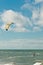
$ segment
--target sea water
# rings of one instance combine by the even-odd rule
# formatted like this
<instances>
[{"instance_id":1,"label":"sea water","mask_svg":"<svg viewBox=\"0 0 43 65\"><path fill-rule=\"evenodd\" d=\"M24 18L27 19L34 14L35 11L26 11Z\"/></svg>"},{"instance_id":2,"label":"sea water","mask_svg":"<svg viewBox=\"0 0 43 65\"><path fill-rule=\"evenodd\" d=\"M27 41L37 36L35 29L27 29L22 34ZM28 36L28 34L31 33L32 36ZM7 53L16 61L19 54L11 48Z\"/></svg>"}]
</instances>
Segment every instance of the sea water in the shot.
<instances>
[{"instance_id":1,"label":"sea water","mask_svg":"<svg viewBox=\"0 0 43 65\"><path fill-rule=\"evenodd\" d=\"M32 65L36 62L38 61L36 60L43 60L43 50L0 50L0 65Z\"/></svg>"}]
</instances>

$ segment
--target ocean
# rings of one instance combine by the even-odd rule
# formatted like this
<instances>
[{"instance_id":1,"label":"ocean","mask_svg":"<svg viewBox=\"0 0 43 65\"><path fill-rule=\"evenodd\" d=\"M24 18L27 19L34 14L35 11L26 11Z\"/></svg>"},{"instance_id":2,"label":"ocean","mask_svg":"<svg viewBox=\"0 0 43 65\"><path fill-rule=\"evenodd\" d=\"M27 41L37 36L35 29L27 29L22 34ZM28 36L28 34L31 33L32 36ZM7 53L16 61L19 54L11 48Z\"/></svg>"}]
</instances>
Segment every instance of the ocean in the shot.
<instances>
[{"instance_id":1,"label":"ocean","mask_svg":"<svg viewBox=\"0 0 43 65\"><path fill-rule=\"evenodd\" d=\"M32 65L39 60L39 61L42 60L43 62L43 50L0 50L0 65Z\"/></svg>"}]
</instances>

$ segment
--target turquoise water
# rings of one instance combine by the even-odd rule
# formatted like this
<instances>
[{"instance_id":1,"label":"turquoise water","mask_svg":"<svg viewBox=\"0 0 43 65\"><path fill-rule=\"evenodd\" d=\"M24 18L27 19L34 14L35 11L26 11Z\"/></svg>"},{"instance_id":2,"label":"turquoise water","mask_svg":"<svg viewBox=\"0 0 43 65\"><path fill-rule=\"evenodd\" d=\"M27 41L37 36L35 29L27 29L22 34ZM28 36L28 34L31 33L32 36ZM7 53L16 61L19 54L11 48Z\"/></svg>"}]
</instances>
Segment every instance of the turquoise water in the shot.
<instances>
[{"instance_id":1,"label":"turquoise water","mask_svg":"<svg viewBox=\"0 0 43 65\"><path fill-rule=\"evenodd\" d=\"M32 65L38 60L43 60L43 50L0 50L0 64L2 65L6 65L7 64L12 65L10 64L8 63L13 63L13 65Z\"/></svg>"}]
</instances>

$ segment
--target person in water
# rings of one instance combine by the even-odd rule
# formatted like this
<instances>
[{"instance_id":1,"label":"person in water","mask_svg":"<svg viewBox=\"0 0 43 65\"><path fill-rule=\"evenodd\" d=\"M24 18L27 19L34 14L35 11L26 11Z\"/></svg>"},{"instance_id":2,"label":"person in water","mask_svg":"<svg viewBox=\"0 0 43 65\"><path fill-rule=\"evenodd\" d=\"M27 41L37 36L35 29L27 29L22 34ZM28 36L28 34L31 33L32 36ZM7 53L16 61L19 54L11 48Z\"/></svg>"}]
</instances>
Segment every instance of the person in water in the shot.
<instances>
[{"instance_id":1,"label":"person in water","mask_svg":"<svg viewBox=\"0 0 43 65\"><path fill-rule=\"evenodd\" d=\"M35 52L34 54L33 52L33 56L36 56Z\"/></svg>"}]
</instances>

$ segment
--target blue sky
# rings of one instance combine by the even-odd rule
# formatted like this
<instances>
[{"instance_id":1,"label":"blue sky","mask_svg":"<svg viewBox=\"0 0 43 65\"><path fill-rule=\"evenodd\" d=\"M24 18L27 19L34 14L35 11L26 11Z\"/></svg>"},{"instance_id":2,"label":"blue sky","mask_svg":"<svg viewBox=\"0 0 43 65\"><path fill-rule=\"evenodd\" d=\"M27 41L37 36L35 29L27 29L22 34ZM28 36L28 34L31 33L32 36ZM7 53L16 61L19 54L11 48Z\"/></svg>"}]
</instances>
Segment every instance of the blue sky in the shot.
<instances>
[{"instance_id":1,"label":"blue sky","mask_svg":"<svg viewBox=\"0 0 43 65\"><path fill-rule=\"evenodd\" d=\"M0 49L43 49L43 0L0 0ZM11 23L11 22L15 23L13 24L9 27L8 31L5 30L5 27L7 23Z\"/></svg>"}]
</instances>

